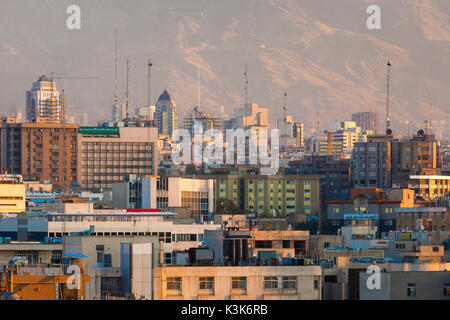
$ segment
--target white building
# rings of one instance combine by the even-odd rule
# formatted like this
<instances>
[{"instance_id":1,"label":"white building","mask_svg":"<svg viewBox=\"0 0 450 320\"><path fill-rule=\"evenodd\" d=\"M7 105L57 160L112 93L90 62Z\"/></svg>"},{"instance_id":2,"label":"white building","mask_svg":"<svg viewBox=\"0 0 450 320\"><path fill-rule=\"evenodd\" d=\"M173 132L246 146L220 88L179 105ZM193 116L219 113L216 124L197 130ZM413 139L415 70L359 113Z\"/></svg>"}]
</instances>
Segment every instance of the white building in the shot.
<instances>
[{"instance_id":1,"label":"white building","mask_svg":"<svg viewBox=\"0 0 450 320\"><path fill-rule=\"evenodd\" d=\"M43 118L48 121L63 122L63 99L60 95L60 93L56 88L56 82L52 79L47 78L44 74L38 80L32 84L32 89L26 92L26 120L29 122L36 122L38 117Z\"/></svg>"}]
</instances>

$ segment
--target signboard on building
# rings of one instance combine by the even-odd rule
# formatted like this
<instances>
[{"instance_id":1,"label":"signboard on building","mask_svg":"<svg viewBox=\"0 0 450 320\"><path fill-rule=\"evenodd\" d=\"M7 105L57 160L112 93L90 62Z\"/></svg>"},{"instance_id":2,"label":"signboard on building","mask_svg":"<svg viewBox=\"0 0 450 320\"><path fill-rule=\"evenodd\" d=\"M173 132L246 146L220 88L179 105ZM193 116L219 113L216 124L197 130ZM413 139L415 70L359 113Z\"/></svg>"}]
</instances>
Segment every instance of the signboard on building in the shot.
<instances>
[{"instance_id":1,"label":"signboard on building","mask_svg":"<svg viewBox=\"0 0 450 320\"><path fill-rule=\"evenodd\" d=\"M119 134L119 127L81 127L78 129L78 133L83 134L93 134L106 135L110 135Z\"/></svg>"}]
</instances>

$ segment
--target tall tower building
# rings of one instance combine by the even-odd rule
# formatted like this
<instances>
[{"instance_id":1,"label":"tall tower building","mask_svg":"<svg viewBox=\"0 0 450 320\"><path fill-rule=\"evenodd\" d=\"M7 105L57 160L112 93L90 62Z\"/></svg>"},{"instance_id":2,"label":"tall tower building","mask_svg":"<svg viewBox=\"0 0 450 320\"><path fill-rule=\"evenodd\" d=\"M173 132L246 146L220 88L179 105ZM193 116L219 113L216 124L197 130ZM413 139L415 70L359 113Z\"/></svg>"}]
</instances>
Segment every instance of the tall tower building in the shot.
<instances>
[{"instance_id":1,"label":"tall tower building","mask_svg":"<svg viewBox=\"0 0 450 320\"><path fill-rule=\"evenodd\" d=\"M155 117L156 122L158 127L158 133L160 134L172 136L173 131L178 128L178 115L175 102L170 96L166 89L160 96L156 104Z\"/></svg>"},{"instance_id":2,"label":"tall tower building","mask_svg":"<svg viewBox=\"0 0 450 320\"><path fill-rule=\"evenodd\" d=\"M43 120L46 122L57 122L61 123L64 122L64 96L57 90L55 81L46 77L45 75L41 75L38 80L32 84L32 89L26 92L26 118L27 122L37 122Z\"/></svg>"}]
</instances>

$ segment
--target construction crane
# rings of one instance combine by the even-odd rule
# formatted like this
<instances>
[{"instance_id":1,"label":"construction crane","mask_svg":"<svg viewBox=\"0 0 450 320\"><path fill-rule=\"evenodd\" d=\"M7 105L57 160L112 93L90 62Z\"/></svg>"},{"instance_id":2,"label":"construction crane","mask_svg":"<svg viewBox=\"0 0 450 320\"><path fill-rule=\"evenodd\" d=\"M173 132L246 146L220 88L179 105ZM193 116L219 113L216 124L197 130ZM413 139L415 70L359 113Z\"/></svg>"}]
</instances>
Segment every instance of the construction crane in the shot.
<instances>
[{"instance_id":1,"label":"construction crane","mask_svg":"<svg viewBox=\"0 0 450 320\"><path fill-rule=\"evenodd\" d=\"M56 76L55 78L55 74L53 71L51 74L51 81L60 80L61 82L61 89L62 93L61 102L61 123L65 123L65 101L64 84L62 80L85 80L98 79L98 77L76 77Z\"/></svg>"}]
</instances>

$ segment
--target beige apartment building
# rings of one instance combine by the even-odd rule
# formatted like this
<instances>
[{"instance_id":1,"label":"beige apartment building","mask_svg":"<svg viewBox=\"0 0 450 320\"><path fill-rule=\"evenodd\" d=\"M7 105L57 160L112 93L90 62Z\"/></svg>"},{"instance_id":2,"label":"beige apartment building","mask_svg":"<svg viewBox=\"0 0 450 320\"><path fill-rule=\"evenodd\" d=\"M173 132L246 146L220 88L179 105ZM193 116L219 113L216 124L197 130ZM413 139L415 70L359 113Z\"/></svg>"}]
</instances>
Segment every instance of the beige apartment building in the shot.
<instances>
[{"instance_id":1,"label":"beige apartment building","mask_svg":"<svg viewBox=\"0 0 450 320\"><path fill-rule=\"evenodd\" d=\"M154 300L161 300L321 300L321 267L317 266L251 266L237 267L223 266L191 267L164 266L154 268Z\"/></svg>"},{"instance_id":2,"label":"beige apartment building","mask_svg":"<svg viewBox=\"0 0 450 320\"><path fill-rule=\"evenodd\" d=\"M111 189L113 183L122 182L125 176L134 174L138 176L153 175L157 175L158 147L158 129L155 127L81 127L78 131L78 138L79 146L77 174L78 180L82 187L87 188L100 188Z\"/></svg>"}]
</instances>

